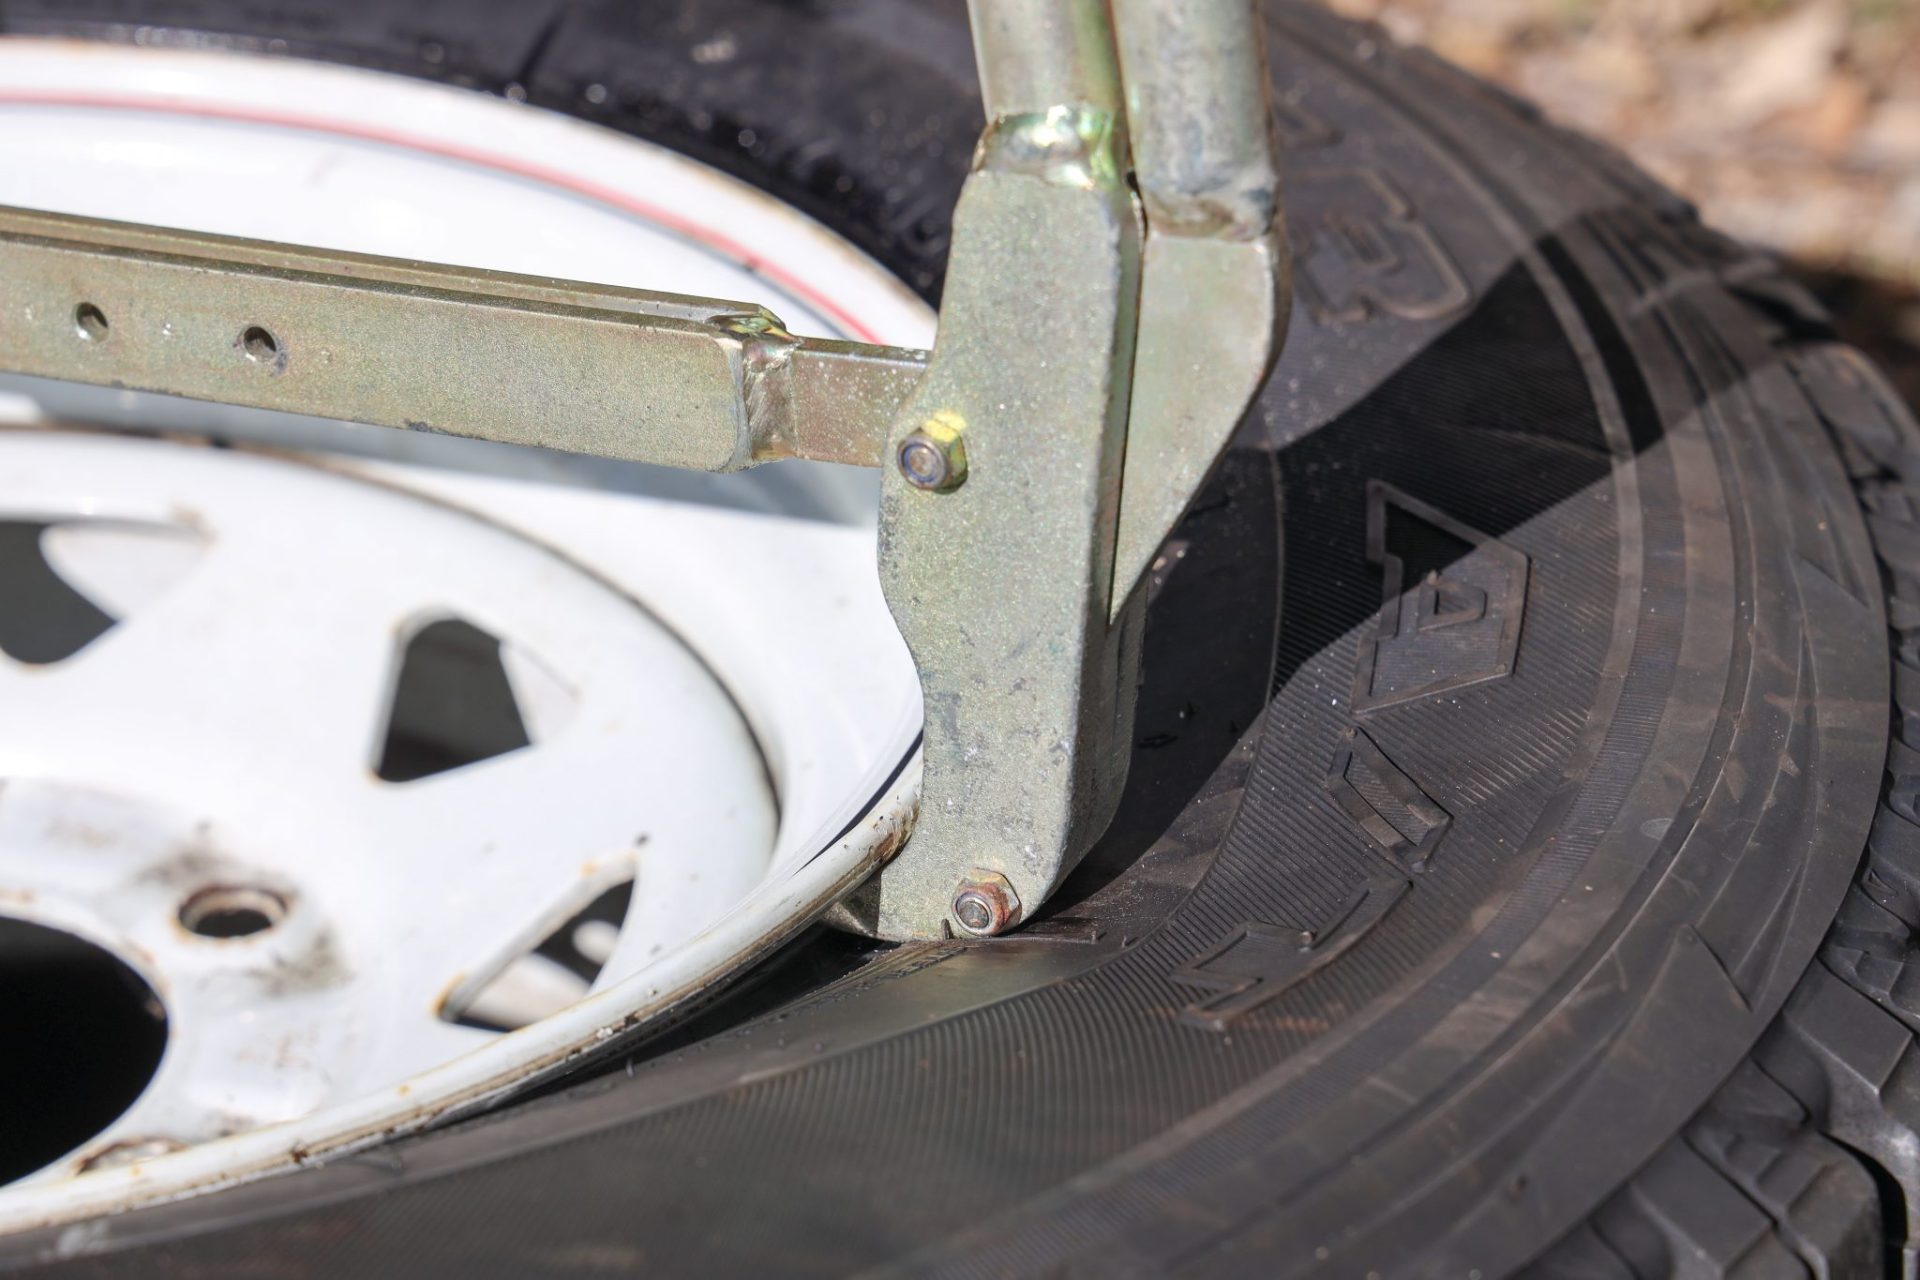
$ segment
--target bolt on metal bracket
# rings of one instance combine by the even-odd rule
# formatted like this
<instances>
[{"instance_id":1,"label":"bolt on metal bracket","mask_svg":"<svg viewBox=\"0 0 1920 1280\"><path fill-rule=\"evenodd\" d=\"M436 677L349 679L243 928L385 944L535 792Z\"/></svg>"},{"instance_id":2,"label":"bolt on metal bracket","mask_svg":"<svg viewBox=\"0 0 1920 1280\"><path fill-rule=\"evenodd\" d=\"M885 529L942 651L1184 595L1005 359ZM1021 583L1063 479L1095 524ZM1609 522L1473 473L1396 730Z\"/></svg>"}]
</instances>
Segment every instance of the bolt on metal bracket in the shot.
<instances>
[{"instance_id":1,"label":"bolt on metal bracket","mask_svg":"<svg viewBox=\"0 0 1920 1280\"><path fill-rule=\"evenodd\" d=\"M24 210L0 208L0 370L712 471L801 457L882 466L879 555L883 589L919 669L925 704L925 788L916 832L895 860L837 910L841 922L893 939L996 934L1033 914L1111 819L1128 767L1146 568L1210 471L1266 375L1283 336L1290 296L1264 67L1253 0L972 0L971 13L988 121L959 203L935 350L797 338L755 305L455 268Z\"/></svg>"}]
</instances>

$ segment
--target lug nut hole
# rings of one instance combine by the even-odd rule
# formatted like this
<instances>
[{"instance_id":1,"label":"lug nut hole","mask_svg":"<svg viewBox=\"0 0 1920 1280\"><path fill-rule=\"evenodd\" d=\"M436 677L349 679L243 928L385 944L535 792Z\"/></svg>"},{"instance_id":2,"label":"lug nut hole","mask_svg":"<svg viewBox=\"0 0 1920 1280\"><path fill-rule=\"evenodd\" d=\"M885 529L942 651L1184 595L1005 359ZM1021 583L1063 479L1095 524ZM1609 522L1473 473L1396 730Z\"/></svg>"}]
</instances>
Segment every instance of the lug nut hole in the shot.
<instances>
[{"instance_id":1,"label":"lug nut hole","mask_svg":"<svg viewBox=\"0 0 1920 1280\"><path fill-rule=\"evenodd\" d=\"M272 929L284 919L288 909L286 899L270 890L249 886L219 885L197 891L182 904L179 914L180 923L188 932L203 938L226 940L248 937Z\"/></svg>"}]
</instances>

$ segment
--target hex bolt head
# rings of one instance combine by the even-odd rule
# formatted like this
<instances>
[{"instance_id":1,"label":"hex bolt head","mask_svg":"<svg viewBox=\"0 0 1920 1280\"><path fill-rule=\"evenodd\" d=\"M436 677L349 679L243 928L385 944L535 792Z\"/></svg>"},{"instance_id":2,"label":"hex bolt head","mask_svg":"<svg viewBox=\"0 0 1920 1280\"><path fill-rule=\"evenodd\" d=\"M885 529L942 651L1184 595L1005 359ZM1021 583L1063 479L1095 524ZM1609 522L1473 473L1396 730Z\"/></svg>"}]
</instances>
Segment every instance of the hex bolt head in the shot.
<instances>
[{"instance_id":1,"label":"hex bolt head","mask_svg":"<svg viewBox=\"0 0 1920 1280\"><path fill-rule=\"evenodd\" d=\"M902 439L896 452L896 463L901 474L912 487L933 492L947 492L959 487L967 476L967 460L963 437L964 424L954 413L935 413Z\"/></svg>"},{"instance_id":2,"label":"hex bolt head","mask_svg":"<svg viewBox=\"0 0 1920 1280\"><path fill-rule=\"evenodd\" d=\"M1000 873L976 869L957 886L952 902L952 915L962 931L974 936L989 937L999 934L1015 922L1020 912L1020 902L1010 882Z\"/></svg>"}]
</instances>

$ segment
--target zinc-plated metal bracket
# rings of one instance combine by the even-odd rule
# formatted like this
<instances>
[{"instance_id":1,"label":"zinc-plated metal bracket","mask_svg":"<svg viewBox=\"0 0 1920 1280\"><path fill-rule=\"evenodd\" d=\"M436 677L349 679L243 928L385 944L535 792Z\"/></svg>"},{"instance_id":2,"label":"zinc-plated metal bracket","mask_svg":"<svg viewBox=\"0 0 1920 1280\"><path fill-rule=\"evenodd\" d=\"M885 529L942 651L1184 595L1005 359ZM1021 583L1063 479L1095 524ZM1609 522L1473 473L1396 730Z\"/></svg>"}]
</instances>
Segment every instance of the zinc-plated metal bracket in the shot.
<instances>
[{"instance_id":1,"label":"zinc-plated metal bracket","mask_svg":"<svg viewBox=\"0 0 1920 1280\"><path fill-rule=\"evenodd\" d=\"M1129 766L1146 569L1214 465L1267 373L1282 338L1290 297L1266 76L1253 0L1018 0L975 0L971 12L988 124L957 207L939 334L926 376L896 422L891 444L901 464L883 479L880 557L883 588L919 667L926 708L926 784L916 832L901 854L841 908L842 918L888 938L997 934L1030 915L1056 888L1112 818ZM964 484L928 487L907 462L938 431L965 452Z\"/></svg>"},{"instance_id":2,"label":"zinc-plated metal bracket","mask_svg":"<svg viewBox=\"0 0 1920 1280\"><path fill-rule=\"evenodd\" d=\"M937 342L933 352L795 337L755 305L495 273L0 208L0 370L712 471L795 457L882 466L879 557L884 592L918 665L925 702L925 786L917 829L897 858L839 909L842 922L890 938L996 934L1032 915L1111 819L1128 767L1145 570L1215 463L1266 374L1282 338L1290 298L1264 69L1253 0L973 0L972 19L988 121L958 206Z\"/></svg>"}]
</instances>

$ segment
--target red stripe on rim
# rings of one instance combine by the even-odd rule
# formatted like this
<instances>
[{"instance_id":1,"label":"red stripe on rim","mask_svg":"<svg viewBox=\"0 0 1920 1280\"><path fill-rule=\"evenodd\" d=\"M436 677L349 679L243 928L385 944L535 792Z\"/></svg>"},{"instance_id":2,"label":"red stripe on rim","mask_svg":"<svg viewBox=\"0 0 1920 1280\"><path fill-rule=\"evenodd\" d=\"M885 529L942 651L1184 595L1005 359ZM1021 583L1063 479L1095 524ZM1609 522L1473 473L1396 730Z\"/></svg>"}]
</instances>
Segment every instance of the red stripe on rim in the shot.
<instances>
[{"instance_id":1,"label":"red stripe on rim","mask_svg":"<svg viewBox=\"0 0 1920 1280\"><path fill-rule=\"evenodd\" d=\"M564 172L471 147L322 118L194 103L161 97L39 91L0 91L0 105L44 106L156 113L279 127L354 139L449 159L539 182L605 205L653 223L711 249L786 290L809 307L829 316L855 339L873 344L881 341L875 331L823 291L725 235L617 190Z\"/></svg>"}]
</instances>

